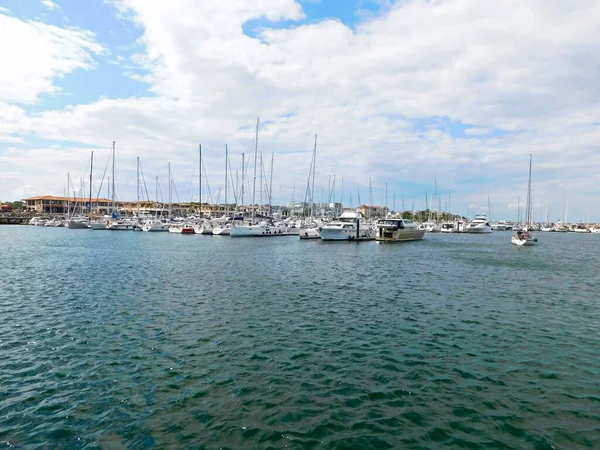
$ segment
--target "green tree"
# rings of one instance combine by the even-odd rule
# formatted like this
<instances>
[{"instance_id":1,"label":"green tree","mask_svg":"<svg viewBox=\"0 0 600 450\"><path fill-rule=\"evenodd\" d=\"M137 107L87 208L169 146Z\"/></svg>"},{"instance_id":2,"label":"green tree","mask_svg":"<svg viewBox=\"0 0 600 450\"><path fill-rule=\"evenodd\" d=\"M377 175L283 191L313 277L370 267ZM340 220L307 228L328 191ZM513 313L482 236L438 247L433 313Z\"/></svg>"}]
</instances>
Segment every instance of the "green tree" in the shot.
<instances>
[{"instance_id":1,"label":"green tree","mask_svg":"<svg viewBox=\"0 0 600 450\"><path fill-rule=\"evenodd\" d=\"M13 210L21 210L23 207L23 202L19 201L15 201L11 203L11 205Z\"/></svg>"}]
</instances>

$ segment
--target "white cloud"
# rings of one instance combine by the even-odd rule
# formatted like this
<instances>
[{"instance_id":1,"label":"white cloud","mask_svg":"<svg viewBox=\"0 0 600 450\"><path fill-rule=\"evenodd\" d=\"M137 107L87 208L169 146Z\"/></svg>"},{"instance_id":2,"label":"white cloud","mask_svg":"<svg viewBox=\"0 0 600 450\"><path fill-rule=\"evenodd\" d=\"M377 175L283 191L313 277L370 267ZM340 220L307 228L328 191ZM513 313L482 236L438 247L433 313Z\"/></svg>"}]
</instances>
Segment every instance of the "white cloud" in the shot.
<instances>
[{"instance_id":1,"label":"white cloud","mask_svg":"<svg viewBox=\"0 0 600 450\"><path fill-rule=\"evenodd\" d=\"M41 0L41 4L46 8L49 10L53 10L60 9L60 6L52 1L53 0Z\"/></svg>"},{"instance_id":2,"label":"white cloud","mask_svg":"<svg viewBox=\"0 0 600 450\"><path fill-rule=\"evenodd\" d=\"M193 176L189 162L199 141L205 143L207 164L222 168L222 143L229 142L236 158L249 147L255 115L270 122L260 131L266 152L276 151L274 185L284 185L278 202L289 200L293 186L302 193L308 169L313 132L319 133L319 160L320 185L327 184L328 173L344 176L347 192L361 186L364 201L369 175L378 199L385 181L396 184L432 179L436 168L440 185L453 191L453 205L485 205L488 189L492 189L492 211L506 211L525 186L527 155L533 150L537 195L553 201L558 184L577 179L581 205L597 195L599 161L596 157L600 118L600 91L597 87L600 35L596 17L600 17L600 4L592 0L482 2L474 0L412 0L386 5L385 12L352 29L333 19L285 29L269 29L269 21L303 19L301 4L292 0L265 0L255 5L242 0L171 1L113 0L123 17L134 22L142 32L139 55L134 60L147 74L127 72L148 84L154 97L106 99L87 105L75 105L65 110L44 112L22 120L41 137L72 140L85 145L104 145L117 139L122 166L139 155L148 162L147 172L160 173L170 158L184 178ZM444 124L415 129L413 122L442 117L476 126L465 131L475 139L453 138ZM70 28L64 33L83 33L70 67L88 66L94 51L92 35ZM34 92L52 92L52 78L62 71L52 67ZM257 39L244 35L242 25L257 19ZM210 181L222 184L215 168ZM496 128L510 132L504 135L493 134Z\"/></svg>"},{"instance_id":3,"label":"white cloud","mask_svg":"<svg viewBox=\"0 0 600 450\"><path fill-rule=\"evenodd\" d=\"M41 93L55 93L59 90L53 83L54 79L77 69L90 69L95 65L91 56L102 52L102 46L95 42L92 32L71 28L61 28L34 21L27 22L0 13L0 42L13 44L0 46L0 59L2 66L0 73L0 101L19 103L33 103Z\"/></svg>"}]
</instances>

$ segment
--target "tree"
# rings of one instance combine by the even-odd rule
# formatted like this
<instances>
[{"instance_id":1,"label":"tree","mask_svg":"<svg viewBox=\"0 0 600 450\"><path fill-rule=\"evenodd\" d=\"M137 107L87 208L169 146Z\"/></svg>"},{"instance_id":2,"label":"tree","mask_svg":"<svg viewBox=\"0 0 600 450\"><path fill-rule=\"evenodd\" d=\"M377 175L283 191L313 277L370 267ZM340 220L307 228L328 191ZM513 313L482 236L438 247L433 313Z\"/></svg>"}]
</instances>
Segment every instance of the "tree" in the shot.
<instances>
[{"instance_id":1,"label":"tree","mask_svg":"<svg viewBox=\"0 0 600 450\"><path fill-rule=\"evenodd\" d=\"M11 203L12 209L16 211L17 210L21 210L23 207L23 202L19 201L15 201Z\"/></svg>"}]
</instances>

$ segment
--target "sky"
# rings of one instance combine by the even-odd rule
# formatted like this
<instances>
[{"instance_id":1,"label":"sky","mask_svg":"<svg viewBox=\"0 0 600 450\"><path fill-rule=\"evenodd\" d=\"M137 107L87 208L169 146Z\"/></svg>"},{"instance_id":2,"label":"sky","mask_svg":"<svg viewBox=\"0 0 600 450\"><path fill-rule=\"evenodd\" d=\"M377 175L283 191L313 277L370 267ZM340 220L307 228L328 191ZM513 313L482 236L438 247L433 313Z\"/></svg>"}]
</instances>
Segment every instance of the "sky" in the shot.
<instances>
[{"instance_id":1,"label":"sky","mask_svg":"<svg viewBox=\"0 0 600 450\"><path fill-rule=\"evenodd\" d=\"M436 186L441 207L469 217L489 210L492 220L514 220L526 202L529 153L533 154L532 194L536 219L560 220L567 204L569 221L600 221L600 4L594 0L544 0L488 2L477 0L260 0L202 0L0 0L0 200L16 200L36 195L64 195L69 173L74 191L89 174L90 154L94 151L94 191L107 195L105 170L113 140L116 144L115 195L121 200L133 200L137 197L136 158L140 158L144 178L142 196L155 197L157 176L163 200L167 198L169 161L179 201L198 201L198 147L201 143L206 176L202 201L224 198L225 144L229 151L232 177L241 176L242 152L249 159L257 116L260 120L259 146L267 173L273 156L273 204L304 199L315 133L318 137L315 200L328 200L331 180L336 180L333 198L346 206L371 203L397 209L422 209ZM245 202L252 197L253 158L247 172Z\"/></svg>"}]
</instances>

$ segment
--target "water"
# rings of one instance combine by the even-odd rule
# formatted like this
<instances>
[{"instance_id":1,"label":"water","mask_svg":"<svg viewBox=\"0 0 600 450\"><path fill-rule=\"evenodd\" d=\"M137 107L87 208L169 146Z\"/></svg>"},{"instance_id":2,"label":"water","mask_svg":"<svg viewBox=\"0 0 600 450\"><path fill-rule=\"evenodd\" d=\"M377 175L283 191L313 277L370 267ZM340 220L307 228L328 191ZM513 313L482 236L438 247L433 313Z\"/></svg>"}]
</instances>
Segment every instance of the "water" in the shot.
<instances>
[{"instance_id":1,"label":"water","mask_svg":"<svg viewBox=\"0 0 600 450\"><path fill-rule=\"evenodd\" d=\"M509 232L489 235L427 235L423 242L395 245L328 243L291 238L255 239L124 232L120 233L31 227L1 227L0 232L0 443L18 448L412 448L600 448L600 235L538 234L540 246L527 248L511 246Z\"/></svg>"}]
</instances>

